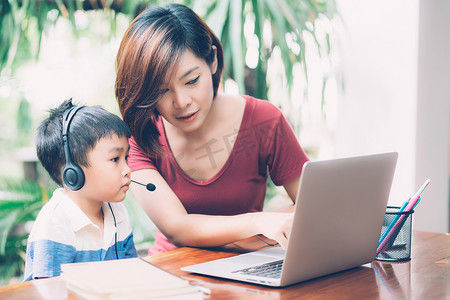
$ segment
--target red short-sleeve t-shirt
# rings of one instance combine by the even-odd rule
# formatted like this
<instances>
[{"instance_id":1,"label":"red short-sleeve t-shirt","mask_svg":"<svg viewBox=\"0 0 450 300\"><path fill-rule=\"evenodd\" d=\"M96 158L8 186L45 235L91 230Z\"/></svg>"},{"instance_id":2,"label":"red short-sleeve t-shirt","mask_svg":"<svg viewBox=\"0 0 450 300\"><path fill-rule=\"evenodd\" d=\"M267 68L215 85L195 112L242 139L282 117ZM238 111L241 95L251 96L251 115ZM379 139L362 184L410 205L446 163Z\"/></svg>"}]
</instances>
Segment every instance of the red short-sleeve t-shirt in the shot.
<instances>
[{"instance_id":1,"label":"red short-sleeve t-shirt","mask_svg":"<svg viewBox=\"0 0 450 300\"><path fill-rule=\"evenodd\" d=\"M182 170L175 159L169 148L161 118L157 122L157 127L160 133L160 142L166 155L152 159L146 156L136 143L133 138L130 138L130 152L128 162L132 171L149 168L158 170L182 203L188 213L215 215L233 215L250 212L262 211L266 194L268 174L276 185L284 185L289 183L300 176L303 165L308 159L303 150L300 146L292 129L280 110L268 101L260 100L248 96L244 96L246 102L242 122L238 132L231 132L223 137L226 146L222 149L211 151L211 146L218 140L212 140L205 144L203 148L199 149L199 156L208 156L213 164L214 154L218 151L226 151L230 154L224 166L211 179L204 181L198 181L191 178L188 174L196 170ZM155 238L155 247L148 252L154 254L176 248L166 240L163 235L158 232ZM235 141L232 148L232 141Z\"/></svg>"}]
</instances>

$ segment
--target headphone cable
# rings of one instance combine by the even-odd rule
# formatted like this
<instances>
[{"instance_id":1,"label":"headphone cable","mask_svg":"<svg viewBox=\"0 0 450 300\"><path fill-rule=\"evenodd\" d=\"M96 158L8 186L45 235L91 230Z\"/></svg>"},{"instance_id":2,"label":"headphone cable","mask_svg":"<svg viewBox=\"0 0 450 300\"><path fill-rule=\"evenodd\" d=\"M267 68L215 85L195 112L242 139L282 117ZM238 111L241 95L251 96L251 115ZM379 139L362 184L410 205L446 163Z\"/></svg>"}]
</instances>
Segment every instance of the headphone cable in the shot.
<instances>
[{"instance_id":1,"label":"headphone cable","mask_svg":"<svg viewBox=\"0 0 450 300\"><path fill-rule=\"evenodd\" d=\"M119 259L118 255L117 244L117 226L115 216L113 212L112 208L109 202L108 201L108 205L112 214L114 222L115 228L115 244L114 244L115 246L116 258Z\"/></svg>"}]
</instances>

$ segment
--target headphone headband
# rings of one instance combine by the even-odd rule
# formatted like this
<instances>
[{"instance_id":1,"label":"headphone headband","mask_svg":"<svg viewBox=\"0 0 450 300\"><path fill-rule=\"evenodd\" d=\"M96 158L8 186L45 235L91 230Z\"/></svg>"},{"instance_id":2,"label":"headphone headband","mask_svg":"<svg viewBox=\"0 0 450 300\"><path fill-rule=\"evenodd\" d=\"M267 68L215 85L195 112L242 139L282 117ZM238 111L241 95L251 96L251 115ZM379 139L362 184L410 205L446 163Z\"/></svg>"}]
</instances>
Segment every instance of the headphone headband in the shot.
<instances>
[{"instance_id":1,"label":"headphone headband","mask_svg":"<svg viewBox=\"0 0 450 300\"><path fill-rule=\"evenodd\" d=\"M74 191L78 190L82 188L84 184L85 178L83 170L76 164L72 162L70 154L69 139L68 135L71 122L77 112L85 106L73 106L65 111L63 115L63 135L62 135L66 164L63 169L62 173L62 177L63 181L67 187Z\"/></svg>"},{"instance_id":2,"label":"headphone headband","mask_svg":"<svg viewBox=\"0 0 450 300\"><path fill-rule=\"evenodd\" d=\"M63 135L67 136L68 134L70 124L73 119L73 118L77 112L85 106L73 106L64 112L63 119Z\"/></svg>"}]
</instances>

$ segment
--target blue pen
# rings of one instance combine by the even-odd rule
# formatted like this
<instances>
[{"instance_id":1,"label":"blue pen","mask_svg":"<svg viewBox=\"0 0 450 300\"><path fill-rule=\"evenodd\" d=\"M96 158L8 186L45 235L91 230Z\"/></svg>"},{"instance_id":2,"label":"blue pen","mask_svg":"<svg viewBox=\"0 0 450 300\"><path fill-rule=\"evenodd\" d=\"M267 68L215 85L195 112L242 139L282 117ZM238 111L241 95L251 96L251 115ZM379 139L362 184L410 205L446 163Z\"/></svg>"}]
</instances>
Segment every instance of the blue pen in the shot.
<instances>
[{"instance_id":1,"label":"blue pen","mask_svg":"<svg viewBox=\"0 0 450 300\"><path fill-rule=\"evenodd\" d=\"M386 236L390 231L400 217L400 214L397 214L394 218L390 223L387 228L384 232L382 236L381 236L379 240L379 244L383 241ZM411 198L409 199L403 203L404 204L400 207L399 212L403 212L403 211L409 203L409 202Z\"/></svg>"},{"instance_id":2,"label":"blue pen","mask_svg":"<svg viewBox=\"0 0 450 300\"><path fill-rule=\"evenodd\" d=\"M413 210L415 208L420 201L421 199L421 197L419 197L417 201L413 207Z\"/></svg>"}]
</instances>

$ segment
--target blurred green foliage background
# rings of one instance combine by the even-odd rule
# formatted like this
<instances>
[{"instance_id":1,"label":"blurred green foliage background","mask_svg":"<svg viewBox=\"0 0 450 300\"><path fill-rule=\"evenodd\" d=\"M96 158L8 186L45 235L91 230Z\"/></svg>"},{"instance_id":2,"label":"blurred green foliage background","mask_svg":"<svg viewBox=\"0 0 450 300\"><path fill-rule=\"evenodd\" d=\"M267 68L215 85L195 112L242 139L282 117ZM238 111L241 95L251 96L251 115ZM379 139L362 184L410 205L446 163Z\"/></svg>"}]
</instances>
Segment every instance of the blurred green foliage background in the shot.
<instances>
[{"instance_id":1,"label":"blurred green foliage background","mask_svg":"<svg viewBox=\"0 0 450 300\"><path fill-rule=\"evenodd\" d=\"M203 17L223 43L226 64L223 76L223 87L227 92L247 94L263 99L270 99L284 111L299 136L305 123L305 114L314 120L316 113L323 119L327 119L327 93L332 93L341 82L335 67L333 47L334 43L333 21L339 18L334 0L189 0L184 1L114 0L0 0L0 285L22 280L27 235L40 208L50 197L56 186L37 161L34 148L34 131L49 109L69 97L82 104L91 105L99 104L120 116L114 96L114 59L123 33L133 18L149 5L176 2L186 4ZM152 242L155 227L141 209L130 191L125 202L132 220L135 240L141 255L145 255ZM302 143L303 147L313 156L316 150L314 144ZM275 186L269 183L268 200L278 194Z\"/></svg>"}]
</instances>

